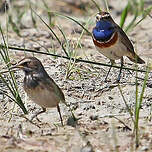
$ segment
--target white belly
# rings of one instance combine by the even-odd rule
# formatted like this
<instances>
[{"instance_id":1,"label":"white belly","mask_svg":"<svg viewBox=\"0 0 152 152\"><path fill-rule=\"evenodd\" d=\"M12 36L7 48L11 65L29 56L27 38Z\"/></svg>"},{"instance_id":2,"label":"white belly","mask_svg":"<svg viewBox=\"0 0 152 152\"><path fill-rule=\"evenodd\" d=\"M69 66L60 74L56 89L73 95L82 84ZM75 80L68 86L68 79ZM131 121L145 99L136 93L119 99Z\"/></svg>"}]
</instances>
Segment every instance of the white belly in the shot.
<instances>
[{"instance_id":1,"label":"white belly","mask_svg":"<svg viewBox=\"0 0 152 152\"><path fill-rule=\"evenodd\" d=\"M96 46L96 49L101 53L108 58L112 60L117 60L124 56L127 56L128 52L127 47L126 49L125 45L122 44L118 38L118 41L113 45L109 47L105 48L101 48Z\"/></svg>"},{"instance_id":2,"label":"white belly","mask_svg":"<svg viewBox=\"0 0 152 152\"><path fill-rule=\"evenodd\" d=\"M60 102L59 98L54 94L56 93L51 92L46 89L43 88L42 90L40 87L36 87L33 91L30 89L26 90L28 89L25 90L30 99L37 104L42 107L46 108L58 106L56 105Z\"/></svg>"}]
</instances>

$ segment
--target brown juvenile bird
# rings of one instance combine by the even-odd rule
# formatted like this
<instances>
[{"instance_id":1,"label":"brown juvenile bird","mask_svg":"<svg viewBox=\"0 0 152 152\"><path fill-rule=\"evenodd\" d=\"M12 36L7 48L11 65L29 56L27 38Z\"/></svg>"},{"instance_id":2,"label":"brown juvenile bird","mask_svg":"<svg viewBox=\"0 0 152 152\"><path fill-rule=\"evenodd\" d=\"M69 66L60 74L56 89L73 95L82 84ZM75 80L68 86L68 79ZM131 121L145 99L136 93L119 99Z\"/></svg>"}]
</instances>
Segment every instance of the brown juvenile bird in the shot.
<instances>
[{"instance_id":1,"label":"brown juvenile bird","mask_svg":"<svg viewBox=\"0 0 152 152\"><path fill-rule=\"evenodd\" d=\"M66 104L64 95L62 91L59 87L54 81L53 79L49 77L42 64L36 57L25 57L16 65L11 68L18 68L23 70L25 74L24 81L24 89L27 94L31 99L33 101L37 104L42 107L43 110L35 114L32 118L32 119L39 115L40 114L45 112L46 110L46 108L57 107L58 112L60 117L61 123L63 126L63 122L60 110L59 103L60 101Z\"/></svg>"}]
</instances>

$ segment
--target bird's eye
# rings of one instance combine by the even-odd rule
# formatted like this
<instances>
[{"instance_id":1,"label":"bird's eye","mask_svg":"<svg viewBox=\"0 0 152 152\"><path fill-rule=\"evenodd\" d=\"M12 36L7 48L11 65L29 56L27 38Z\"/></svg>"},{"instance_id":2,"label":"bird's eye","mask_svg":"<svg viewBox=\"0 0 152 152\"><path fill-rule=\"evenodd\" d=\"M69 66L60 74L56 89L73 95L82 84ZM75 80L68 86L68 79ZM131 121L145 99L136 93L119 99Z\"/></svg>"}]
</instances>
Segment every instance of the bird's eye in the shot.
<instances>
[{"instance_id":1,"label":"bird's eye","mask_svg":"<svg viewBox=\"0 0 152 152\"><path fill-rule=\"evenodd\" d=\"M28 62L24 62L23 65L25 67L27 67L29 63Z\"/></svg>"},{"instance_id":2,"label":"bird's eye","mask_svg":"<svg viewBox=\"0 0 152 152\"><path fill-rule=\"evenodd\" d=\"M99 20L99 16L96 16L96 19Z\"/></svg>"},{"instance_id":3,"label":"bird's eye","mask_svg":"<svg viewBox=\"0 0 152 152\"><path fill-rule=\"evenodd\" d=\"M100 15L97 15L96 18L97 21L101 20L100 19Z\"/></svg>"}]
</instances>

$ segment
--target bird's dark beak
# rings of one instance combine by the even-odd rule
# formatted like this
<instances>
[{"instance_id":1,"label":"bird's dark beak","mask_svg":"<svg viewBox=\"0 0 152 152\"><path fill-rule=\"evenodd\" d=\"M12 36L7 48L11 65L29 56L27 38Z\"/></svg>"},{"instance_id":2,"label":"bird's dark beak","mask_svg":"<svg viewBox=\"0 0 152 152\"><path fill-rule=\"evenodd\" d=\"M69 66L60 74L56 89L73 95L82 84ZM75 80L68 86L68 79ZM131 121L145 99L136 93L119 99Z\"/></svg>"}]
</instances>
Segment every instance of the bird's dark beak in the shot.
<instances>
[{"instance_id":1,"label":"bird's dark beak","mask_svg":"<svg viewBox=\"0 0 152 152\"><path fill-rule=\"evenodd\" d=\"M13 65L13 66L8 69L10 70L5 70L0 72L0 74L6 73L9 72L17 71L17 69L23 69L25 67L23 65L17 64L15 65Z\"/></svg>"},{"instance_id":2,"label":"bird's dark beak","mask_svg":"<svg viewBox=\"0 0 152 152\"><path fill-rule=\"evenodd\" d=\"M24 66L20 64L17 64L9 68L12 69L17 69L15 68L23 69L24 67Z\"/></svg>"},{"instance_id":3,"label":"bird's dark beak","mask_svg":"<svg viewBox=\"0 0 152 152\"><path fill-rule=\"evenodd\" d=\"M20 64L17 64L10 68L11 70L16 69L20 69L24 71L25 72L29 72L33 71L33 69L29 67L23 65L23 63L18 63Z\"/></svg>"}]
</instances>

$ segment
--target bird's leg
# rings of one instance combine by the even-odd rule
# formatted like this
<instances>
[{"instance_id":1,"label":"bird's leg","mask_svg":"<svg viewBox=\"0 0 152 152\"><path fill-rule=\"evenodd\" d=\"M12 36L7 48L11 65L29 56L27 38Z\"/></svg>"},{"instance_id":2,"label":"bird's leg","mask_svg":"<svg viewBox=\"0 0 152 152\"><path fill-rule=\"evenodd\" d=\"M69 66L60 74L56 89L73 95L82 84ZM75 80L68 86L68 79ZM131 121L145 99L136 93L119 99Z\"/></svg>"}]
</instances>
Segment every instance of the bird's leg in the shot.
<instances>
[{"instance_id":1,"label":"bird's leg","mask_svg":"<svg viewBox=\"0 0 152 152\"><path fill-rule=\"evenodd\" d=\"M105 82L107 82L107 79L112 67L115 62L114 60L110 60L111 64L111 65L105 79Z\"/></svg>"},{"instance_id":2,"label":"bird's leg","mask_svg":"<svg viewBox=\"0 0 152 152\"><path fill-rule=\"evenodd\" d=\"M122 71L123 63L123 56L121 59L121 65L120 70L117 80L118 83L120 80Z\"/></svg>"},{"instance_id":3,"label":"bird's leg","mask_svg":"<svg viewBox=\"0 0 152 152\"><path fill-rule=\"evenodd\" d=\"M61 114L59 105L57 105L57 109L59 113L60 118L62 126L63 126L63 120Z\"/></svg>"},{"instance_id":4,"label":"bird's leg","mask_svg":"<svg viewBox=\"0 0 152 152\"><path fill-rule=\"evenodd\" d=\"M43 108L42 106L42 111L40 111L34 115L32 116L31 121L36 117L41 114L45 112L46 112L46 108Z\"/></svg>"}]
</instances>

